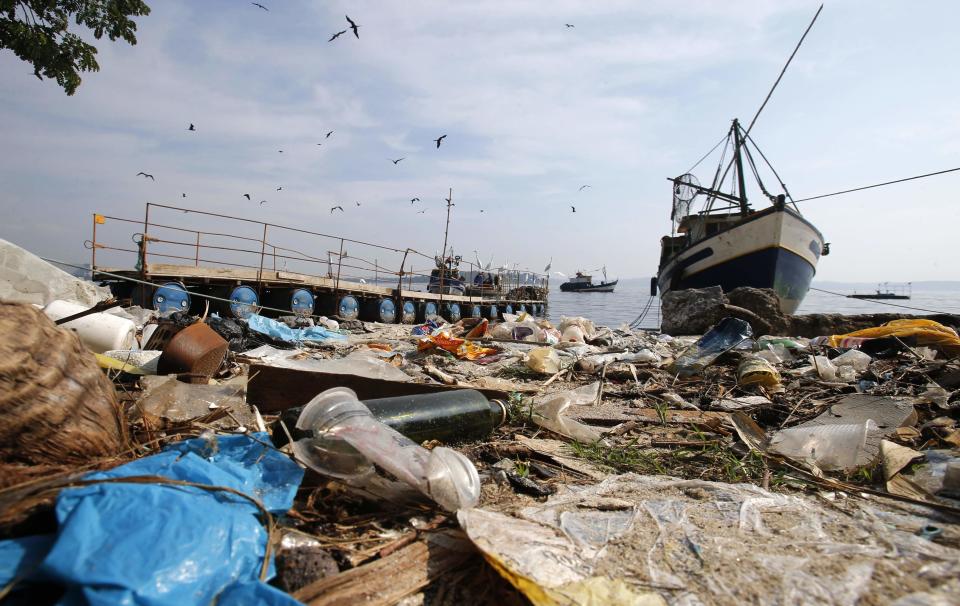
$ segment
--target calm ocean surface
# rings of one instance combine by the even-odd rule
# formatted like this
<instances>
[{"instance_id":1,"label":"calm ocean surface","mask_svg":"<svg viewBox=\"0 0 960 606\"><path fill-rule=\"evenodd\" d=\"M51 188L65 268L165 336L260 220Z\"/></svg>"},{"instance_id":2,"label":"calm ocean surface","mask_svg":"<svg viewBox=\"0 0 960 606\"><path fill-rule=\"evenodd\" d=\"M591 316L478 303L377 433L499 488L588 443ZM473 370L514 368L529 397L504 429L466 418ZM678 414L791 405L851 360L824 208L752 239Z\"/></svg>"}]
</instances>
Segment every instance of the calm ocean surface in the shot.
<instances>
[{"instance_id":1,"label":"calm ocean surface","mask_svg":"<svg viewBox=\"0 0 960 606\"><path fill-rule=\"evenodd\" d=\"M599 324L614 327L634 321L649 301L649 279L627 279L619 282L614 293L566 293L558 290L562 279L551 283L549 298L549 320L559 322L561 316L584 316ZM797 313L842 313L847 314L870 313L886 313L923 314L940 312L960 314L960 282L940 282L936 283L914 283L911 299L892 301L888 303L853 299L810 290ZM876 292L877 283L860 283L814 282L813 287L844 294ZM641 326L651 328L659 326L659 299L652 306ZM890 304L900 305L927 310L904 309Z\"/></svg>"}]
</instances>

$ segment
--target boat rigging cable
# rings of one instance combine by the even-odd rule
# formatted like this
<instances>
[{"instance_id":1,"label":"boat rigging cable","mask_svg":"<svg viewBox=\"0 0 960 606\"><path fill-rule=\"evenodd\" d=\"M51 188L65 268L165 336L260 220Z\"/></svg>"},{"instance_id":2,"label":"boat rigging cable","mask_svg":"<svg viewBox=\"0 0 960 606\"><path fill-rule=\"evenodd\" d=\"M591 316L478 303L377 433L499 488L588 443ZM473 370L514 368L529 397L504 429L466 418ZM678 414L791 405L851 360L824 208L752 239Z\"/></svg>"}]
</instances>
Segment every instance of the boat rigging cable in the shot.
<instances>
[{"instance_id":1,"label":"boat rigging cable","mask_svg":"<svg viewBox=\"0 0 960 606\"><path fill-rule=\"evenodd\" d=\"M804 198L795 201L796 203L834 196L854 192L883 186L924 178L953 172L960 171L960 167L924 174L895 180L841 191Z\"/></svg>"}]
</instances>

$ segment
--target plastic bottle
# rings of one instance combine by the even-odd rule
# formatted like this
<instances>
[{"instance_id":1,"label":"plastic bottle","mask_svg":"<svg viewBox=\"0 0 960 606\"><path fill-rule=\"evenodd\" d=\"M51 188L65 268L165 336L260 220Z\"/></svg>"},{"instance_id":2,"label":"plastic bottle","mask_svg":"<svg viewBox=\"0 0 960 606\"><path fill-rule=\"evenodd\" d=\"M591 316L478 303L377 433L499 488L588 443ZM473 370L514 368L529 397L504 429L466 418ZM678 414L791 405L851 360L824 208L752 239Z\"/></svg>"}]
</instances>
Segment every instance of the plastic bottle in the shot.
<instances>
[{"instance_id":1,"label":"plastic bottle","mask_svg":"<svg viewBox=\"0 0 960 606\"><path fill-rule=\"evenodd\" d=\"M293 447L298 459L318 472L361 485L376 473L375 464L402 482L417 489L448 511L474 507L479 502L480 484L478 473L472 463L459 452L443 447L426 450L395 430L375 419L369 408L357 399L356 393L347 388L339 387L324 391L305 406L296 425L298 429L312 432L312 436L295 441Z\"/></svg>"},{"instance_id":2,"label":"plastic bottle","mask_svg":"<svg viewBox=\"0 0 960 606\"><path fill-rule=\"evenodd\" d=\"M684 351L670 367L670 372L682 377L691 376L697 374L712 363L718 357L741 343L752 336L752 328L746 321L728 316L719 322L706 333L695 343Z\"/></svg>"},{"instance_id":3,"label":"plastic bottle","mask_svg":"<svg viewBox=\"0 0 960 606\"><path fill-rule=\"evenodd\" d=\"M75 332L86 347L96 353L103 353L109 350L120 350L131 349L135 346L136 325L132 321L115 315L104 313L94 313L61 325L61 327ZM89 307L62 300L54 300L43 309L45 315L55 321L85 311Z\"/></svg>"}]
</instances>

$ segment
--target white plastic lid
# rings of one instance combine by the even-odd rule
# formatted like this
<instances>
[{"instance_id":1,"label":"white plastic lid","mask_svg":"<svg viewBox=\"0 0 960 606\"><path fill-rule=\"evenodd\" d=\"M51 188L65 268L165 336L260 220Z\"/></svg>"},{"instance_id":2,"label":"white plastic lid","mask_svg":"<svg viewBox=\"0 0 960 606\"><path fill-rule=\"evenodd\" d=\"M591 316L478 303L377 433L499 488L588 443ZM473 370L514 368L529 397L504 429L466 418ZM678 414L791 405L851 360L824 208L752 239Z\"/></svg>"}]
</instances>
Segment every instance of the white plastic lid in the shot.
<instances>
[{"instance_id":1,"label":"white plastic lid","mask_svg":"<svg viewBox=\"0 0 960 606\"><path fill-rule=\"evenodd\" d=\"M480 495L480 481L478 473L471 461L464 455L454 450L444 447L436 447L431 451L426 470L429 496L444 509L451 512L474 507L478 504Z\"/></svg>"}]
</instances>

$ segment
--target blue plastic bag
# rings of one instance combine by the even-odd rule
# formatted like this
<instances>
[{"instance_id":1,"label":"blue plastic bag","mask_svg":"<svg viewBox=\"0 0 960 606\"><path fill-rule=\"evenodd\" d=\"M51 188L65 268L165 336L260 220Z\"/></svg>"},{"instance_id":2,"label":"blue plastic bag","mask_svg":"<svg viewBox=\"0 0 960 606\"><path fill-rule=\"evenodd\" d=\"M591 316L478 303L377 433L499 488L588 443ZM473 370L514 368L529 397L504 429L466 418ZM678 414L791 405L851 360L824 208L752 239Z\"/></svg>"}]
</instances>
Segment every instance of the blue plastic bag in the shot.
<instances>
[{"instance_id":1,"label":"blue plastic bag","mask_svg":"<svg viewBox=\"0 0 960 606\"><path fill-rule=\"evenodd\" d=\"M100 483L62 491L57 499L56 512L59 528L52 547L30 579L60 584L66 588L62 604L125 604L166 605L228 603L298 604L293 598L259 580L268 538L257 507L249 500L230 492L156 483ZM195 439L173 444L161 453L107 471L88 475L85 480L147 476L157 476L213 486L232 488L259 501L269 512L280 513L289 510L304 473L292 460L269 446L269 436L264 434L219 436L214 440ZM35 558L38 550L0 544L0 554L10 554L21 548L24 561ZM0 571L25 569L7 564ZM267 579L275 574L271 559Z\"/></svg>"},{"instance_id":2,"label":"blue plastic bag","mask_svg":"<svg viewBox=\"0 0 960 606\"><path fill-rule=\"evenodd\" d=\"M254 331L288 343L298 343L304 341L346 340L347 336L319 326L296 329L291 328L285 324L269 318L255 314L247 317L248 327Z\"/></svg>"}]
</instances>

